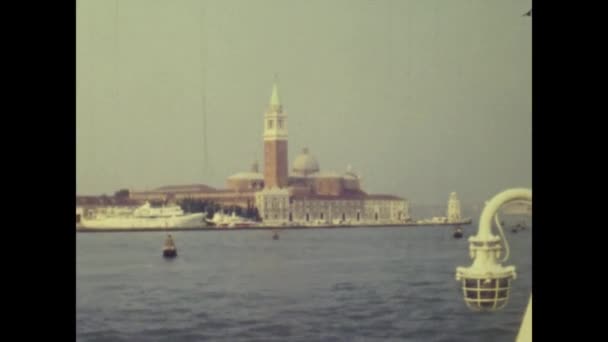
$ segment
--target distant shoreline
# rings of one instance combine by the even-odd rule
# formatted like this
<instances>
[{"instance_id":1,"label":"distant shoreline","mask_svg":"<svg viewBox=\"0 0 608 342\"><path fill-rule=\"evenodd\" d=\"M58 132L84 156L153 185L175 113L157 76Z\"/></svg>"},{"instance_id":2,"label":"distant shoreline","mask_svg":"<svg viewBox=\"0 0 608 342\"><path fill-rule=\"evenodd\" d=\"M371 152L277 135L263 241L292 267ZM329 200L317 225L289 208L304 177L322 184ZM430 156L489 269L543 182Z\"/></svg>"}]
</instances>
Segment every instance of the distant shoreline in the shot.
<instances>
[{"instance_id":1,"label":"distant shoreline","mask_svg":"<svg viewBox=\"0 0 608 342\"><path fill-rule=\"evenodd\" d=\"M182 228L97 228L76 227L76 233L91 233L114 232L159 232L182 231L238 231L269 230L299 230L322 229L357 228L387 228L404 227L443 226L456 226L471 225L473 221L469 220L469 221L450 223L406 223L390 224L368 225L333 225L311 226L267 226L245 227L224 228L210 227Z\"/></svg>"}]
</instances>

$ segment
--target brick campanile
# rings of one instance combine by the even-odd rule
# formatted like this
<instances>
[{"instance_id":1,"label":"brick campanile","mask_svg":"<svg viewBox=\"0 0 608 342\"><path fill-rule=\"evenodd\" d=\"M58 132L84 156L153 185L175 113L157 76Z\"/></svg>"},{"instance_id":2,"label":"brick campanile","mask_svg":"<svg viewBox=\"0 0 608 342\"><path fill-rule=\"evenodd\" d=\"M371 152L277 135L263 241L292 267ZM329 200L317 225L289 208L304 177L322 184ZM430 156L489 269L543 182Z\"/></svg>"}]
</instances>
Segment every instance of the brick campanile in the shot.
<instances>
[{"instance_id":1,"label":"brick campanile","mask_svg":"<svg viewBox=\"0 0 608 342\"><path fill-rule=\"evenodd\" d=\"M264 116L264 132L263 136L264 142L264 180L266 188L275 187L283 188L287 187L288 182L288 167L287 128L287 116L283 111L279 99L277 85L275 81L273 88L269 107Z\"/></svg>"}]
</instances>

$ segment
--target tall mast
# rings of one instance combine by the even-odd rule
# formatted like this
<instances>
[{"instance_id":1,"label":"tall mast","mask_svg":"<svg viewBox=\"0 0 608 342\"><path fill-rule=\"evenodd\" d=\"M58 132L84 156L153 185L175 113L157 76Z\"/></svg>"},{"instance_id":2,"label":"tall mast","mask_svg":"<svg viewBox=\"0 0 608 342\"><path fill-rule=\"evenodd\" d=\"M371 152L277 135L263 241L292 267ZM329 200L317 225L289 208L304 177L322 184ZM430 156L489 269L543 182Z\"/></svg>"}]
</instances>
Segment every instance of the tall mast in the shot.
<instances>
[{"instance_id":1,"label":"tall mast","mask_svg":"<svg viewBox=\"0 0 608 342\"><path fill-rule=\"evenodd\" d=\"M201 2L200 38L199 43L200 51L201 73L201 105L203 125L203 176L208 177L209 175L208 150L207 129L206 97L206 61L207 63L206 54L206 46L205 17L205 2Z\"/></svg>"}]
</instances>

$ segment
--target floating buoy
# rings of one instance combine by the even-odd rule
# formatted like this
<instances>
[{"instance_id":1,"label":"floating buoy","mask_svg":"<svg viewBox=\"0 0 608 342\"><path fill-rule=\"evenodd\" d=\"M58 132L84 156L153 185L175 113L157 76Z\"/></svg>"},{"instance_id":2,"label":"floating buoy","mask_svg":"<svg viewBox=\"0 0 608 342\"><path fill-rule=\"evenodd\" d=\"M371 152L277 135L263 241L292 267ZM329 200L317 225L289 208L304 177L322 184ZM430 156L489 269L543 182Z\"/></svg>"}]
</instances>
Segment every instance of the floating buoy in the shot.
<instances>
[{"instance_id":1,"label":"floating buoy","mask_svg":"<svg viewBox=\"0 0 608 342\"><path fill-rule=\"evenodd\" d=\"M172 258L177 257L177 250L173 240L170 234L168 234L163 247L163 257L168 258Z\"/></svg>"},{"instance_id":2,"label":"floating buoy","mask_svg":"<svg viewBox=\"0 0 608 342\"><path fill-rule=\"evenodd\" d=\"M462 228L458 227L457 227L453 234L454 238L459 239L463 237L463 233Z\"/></svg>"},{"instance_id":3,"label":"floating buoy","mask_svg":"<svg viewBox=\"0 0 608 342\"><path fill-rule=\"evenodd\" d=\"M163 257L168 258L172 258L177 256L177 252L175 248L163 248Z\"/></svg>"}]
</instances>

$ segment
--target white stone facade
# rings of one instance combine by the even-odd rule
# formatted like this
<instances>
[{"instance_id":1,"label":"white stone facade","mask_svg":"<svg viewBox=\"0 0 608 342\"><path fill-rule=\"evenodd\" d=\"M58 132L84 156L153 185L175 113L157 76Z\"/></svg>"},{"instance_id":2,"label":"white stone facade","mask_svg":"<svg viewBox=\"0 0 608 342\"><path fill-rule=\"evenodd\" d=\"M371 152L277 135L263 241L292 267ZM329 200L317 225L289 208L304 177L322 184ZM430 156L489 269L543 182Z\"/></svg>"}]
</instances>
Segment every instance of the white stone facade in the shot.
<instances>
[{"instance_id":1,"label":"white stone facade","mask_svg":"<svg viewBox=\"0 0 608 342\"><path fill-rule=\"evenodd\" d=\"M460 202L456 193L452 192L450 195L448 202L447 216L448 222L457 222L461 220L462 219L461 214Z\"/></svg>"},{"instance_id":2,"label":"white stone facade","mask_svg":"<svg viewBox=\"0 0 608 342\"><path fill-rule=\"evenodd\" d=\"M384 223L388 224L392 223L405 222L410 220L409 205L407 201L402 199L375 199L371 199L365 200L365 219L370 222L378 224Z\"/></svg>"},{"instance_id":3,"label":"white stone facade","mask_svg":"<svg viewBox=\"0 0 608 342\"><path fill-rule=\"evenodd\" d=\"M256 202L261 217L264 222L272 225L277 224L303 225L360 224L390 224L403 223L410 220L409 205L407 200L395 198L388 199L366 198L315 198L305 197L301 198L295 197L290 198L286 191L277 189L269 191L267 190L256 193Z\"/></svg>"},{"instance_id":4,"label":"white stone facade","mask_svg":"<svg viewBox=\"0 0 608 342\"><path fill-rule=\"evenodd\" d=\"M263 222L270 225L283 225L289 223L289 214L290 210L289 201L289 191L284 188L282 189L276 188L265 189L256 193L255 196L256 205L259 214Z\"/></svg>"}]
</instances>

